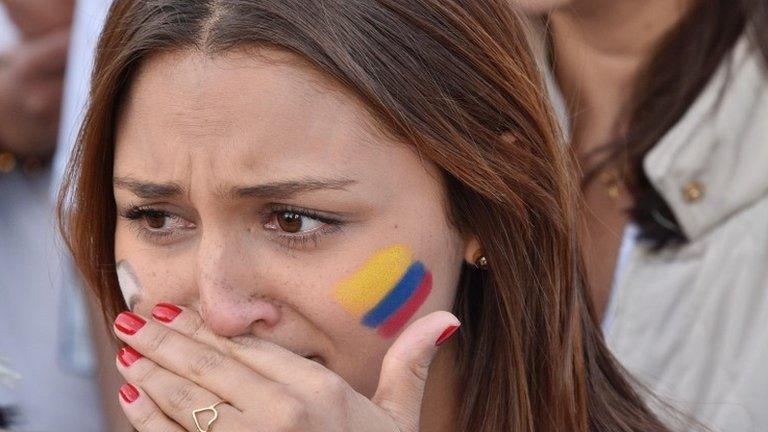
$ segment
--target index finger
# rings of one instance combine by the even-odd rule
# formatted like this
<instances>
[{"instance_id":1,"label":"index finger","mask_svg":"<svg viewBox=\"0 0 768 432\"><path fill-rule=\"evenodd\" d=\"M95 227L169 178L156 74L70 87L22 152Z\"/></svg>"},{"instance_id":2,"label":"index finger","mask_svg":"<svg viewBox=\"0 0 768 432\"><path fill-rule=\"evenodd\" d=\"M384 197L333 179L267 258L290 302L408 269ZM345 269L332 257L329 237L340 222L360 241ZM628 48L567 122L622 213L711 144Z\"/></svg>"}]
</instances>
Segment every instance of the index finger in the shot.
<instances>
[{"instance_id":1,"label":"index finger","mask_svg":"<svg viewBox=\"0 0 768 432\"><path fill-rule=\"evenodd\" d=\"M263 401L280 393L281 386L256 372L233 358L208 345L202 343L151 320L147 320L131 312L122 312L115 320L114 327L115 333L121 340L164 369L190 381L212 392L236 407L244 409L255 401Z\"/></svg>"},{"instance_id":2,"label":"index finger","mask_svg":"<svg viewBox=\"0 0 768 432\"><path fill-rule=\"evenodd\" d=\"M275 344L256 337L239 338L237 341L217 335L210 330L197 312L187 308L167 303L159 303L153 308L152 313L154 319L178 332L215 348L222 352L231 356L271 380L285 384L295 383L301 375L298 371L306 371L310 373L315 371L323 373L328 370L318 363Z\"/></svg>"}]
</instances>

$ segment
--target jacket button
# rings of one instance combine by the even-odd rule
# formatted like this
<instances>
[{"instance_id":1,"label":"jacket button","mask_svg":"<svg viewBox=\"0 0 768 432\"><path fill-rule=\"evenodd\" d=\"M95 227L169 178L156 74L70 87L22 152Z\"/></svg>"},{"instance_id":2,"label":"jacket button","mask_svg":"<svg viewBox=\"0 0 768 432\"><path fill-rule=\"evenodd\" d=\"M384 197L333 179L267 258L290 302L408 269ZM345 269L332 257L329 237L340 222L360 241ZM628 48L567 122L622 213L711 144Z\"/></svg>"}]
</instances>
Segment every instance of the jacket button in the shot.
<instances>
[{"instance_id":1,"label":"jacket button","mask_svg":"<svg viewBox=\"0 0 768 432\"><path fill-rule=\"evenodd\" d=\"M694 203L699 201L703 198L704 194L704 185L697 181L691 181L684 186L682 190L682 194L684 199L687 203Z\"/></svg>"},{"instance_id":2,"label":"jacket button","mask_svg":"<svg viewBox=\"0 0 768 432\"><path fill-rule=\"evenodd\" d=\"M9 173L13 171L16 167L17 163L17 159L12 153L0 151L0 173Z\"/></svg>"}]
</instances>

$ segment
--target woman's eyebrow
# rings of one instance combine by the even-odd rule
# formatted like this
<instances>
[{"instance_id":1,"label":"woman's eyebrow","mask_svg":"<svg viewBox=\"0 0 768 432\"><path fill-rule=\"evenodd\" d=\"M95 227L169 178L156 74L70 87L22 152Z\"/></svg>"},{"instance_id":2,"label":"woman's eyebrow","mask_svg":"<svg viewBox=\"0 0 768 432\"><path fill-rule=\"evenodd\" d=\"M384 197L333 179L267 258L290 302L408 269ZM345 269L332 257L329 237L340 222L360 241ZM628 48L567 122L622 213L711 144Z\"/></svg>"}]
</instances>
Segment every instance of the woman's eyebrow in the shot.
<instances>
[{"instance_id":1,"label":"woman's eyebrow","mask_svg":"<svg viewBox=\"0 0 768 432\"><path fill-rule=\"evenodd\" d=\"M218 194L226 199L244 199L248 198L269 199L287 199L298 194L322 190L345 190L349 186L358 182L345 178L304 178L300 179L281 181L249 186L238 186L222 191ZM148 199L170 198L183 195L187 192L184 187L176 183L156 183L138 180L130 177L114 177L113 181L115 188L126 189L141 198Z\"/></svg>"},{"instance_id":2,"label":"woman's eyebrow","mask_svg":"<svg viewBox=\"0 0 768 432\"><path fill-rule=\"evenodd\" d=\"M154 199L169 198L182 195L185 189L180 185L176 183L155 183L142 181L129 177L114 177L113 180L114 187L121 189L126 189L141 198L150 199Z\"/></svg>"},{"instance_id":3,"label":"woman's eyebrow","mask_svg":"<svg viewBox=\"0 0 768 432\"><path fill-rule=\"evenodd\" d=\"M346 190L347 187L356 183L354 180L342 178L334 179L320 179L304 178L306 179L291 180L267 183L259 185L239 187L232 188L226 195L232 198L240 199L247 198L270 199L287 199L297 194L321 190Z\"/></svg>"}]
</instances>

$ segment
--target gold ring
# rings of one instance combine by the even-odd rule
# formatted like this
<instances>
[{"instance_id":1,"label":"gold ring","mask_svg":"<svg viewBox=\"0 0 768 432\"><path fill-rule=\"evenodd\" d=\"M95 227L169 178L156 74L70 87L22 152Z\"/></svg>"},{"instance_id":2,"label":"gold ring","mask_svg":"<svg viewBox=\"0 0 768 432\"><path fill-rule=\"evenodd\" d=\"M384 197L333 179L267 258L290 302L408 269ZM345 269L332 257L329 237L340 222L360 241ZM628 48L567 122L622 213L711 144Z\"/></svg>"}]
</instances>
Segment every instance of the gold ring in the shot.
<instances>
[{"instance_id":1,"label":"gold ring","mask_svg":"<svg viewBox=\"0 0 768 432\"><path fill-rule=\"evenodd\" d=\"M209 406L204 408L198 409L193 411L192 416L198 432L210 432L213 424L218 418L219 414L215 407L225 402L221 401ZM213 416L208 422L205 429L202 428L200 424L200 420L198 419L198 415L208 411L212 412Z\"/></svg>"}]
</instances>

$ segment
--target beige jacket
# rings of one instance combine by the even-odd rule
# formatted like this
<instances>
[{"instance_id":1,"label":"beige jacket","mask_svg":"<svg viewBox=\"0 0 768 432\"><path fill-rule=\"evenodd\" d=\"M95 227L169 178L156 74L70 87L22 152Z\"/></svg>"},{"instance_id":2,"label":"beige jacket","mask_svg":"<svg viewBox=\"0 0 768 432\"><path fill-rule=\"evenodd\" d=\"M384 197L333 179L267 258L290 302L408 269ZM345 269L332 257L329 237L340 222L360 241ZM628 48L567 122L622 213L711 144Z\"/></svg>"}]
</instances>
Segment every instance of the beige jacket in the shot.
<instances>
[{"instance_id":1,"label":"beige jacket","mask_svg":"<svg viewBox=\"0 0 768 432\"><path fill-rule=\"evenodd\" d=\"M743 39L683 118L646 157L644 166L649 179L670 206L690 241L685 247L653 254L642 243L634 242L628 249L616 278L609 311L613 318L605 330L608 344L622 364L639 379L672 405L694 416L715 431L732 432L768 432L768 83L761 67L761 58L747 39Z\"/></svg>"}]
</instances>

